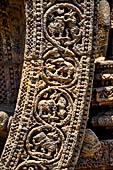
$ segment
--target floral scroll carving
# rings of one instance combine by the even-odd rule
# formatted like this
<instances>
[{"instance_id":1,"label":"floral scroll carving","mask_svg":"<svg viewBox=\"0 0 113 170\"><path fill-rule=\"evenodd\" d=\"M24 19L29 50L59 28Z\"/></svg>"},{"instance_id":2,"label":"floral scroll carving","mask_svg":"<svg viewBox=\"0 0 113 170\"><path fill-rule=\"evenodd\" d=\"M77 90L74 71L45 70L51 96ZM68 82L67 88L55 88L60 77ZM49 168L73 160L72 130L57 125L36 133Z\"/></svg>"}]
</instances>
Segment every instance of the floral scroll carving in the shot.
<instances>
[{"instance_id":1,"label":"floral scroll carving","mask_svg":"<svg viewBox=\"0 0 113 170\"><path fill-rule=\"evenodd\" d=\"M68 170L70 166L74 167L78 160L83 141L88 118L88 114L91 94L94 69L94 55L92 54L93 36L93 19L94 4L93 0L76 0L78 1L60 0L44 0L43 2L39 0L25 0L26 22L26 33L27 31L26 39L23 74L15 116L12 121L11 129L9 135L2 157L2 161L0 167L4 167L4 170L8 168L10 170L20 170L24 169L33 170ZM6 152L9 152L8 156Z\"/></svg>"}]
</instances>

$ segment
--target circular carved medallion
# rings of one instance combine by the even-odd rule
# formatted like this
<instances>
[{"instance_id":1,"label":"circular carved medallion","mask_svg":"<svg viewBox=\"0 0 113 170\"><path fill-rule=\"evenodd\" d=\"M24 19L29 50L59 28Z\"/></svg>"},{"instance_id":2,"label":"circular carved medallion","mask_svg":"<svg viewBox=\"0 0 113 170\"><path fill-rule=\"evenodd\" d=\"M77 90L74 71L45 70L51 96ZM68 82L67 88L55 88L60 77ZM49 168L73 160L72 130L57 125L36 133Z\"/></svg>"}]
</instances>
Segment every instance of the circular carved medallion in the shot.
<instances>
[{"instance_id":1,"label":"circular carved medallion","mask_svg":"<svg viewBox=\"0 0 113 170\"><path fill-rule=\"evenodd\" d=\"M51 41L54 44L61 46L68 47L75 43L76 43L81 39L82 31L82 24L81 19L82 21L82 14L78 8L73 5L69 3L59 3L61 4L57 4L49 8L46 12L44 16L44 29L47 39Z\"/></svg>"},{"instance_id":2,"label":"circular carved medallion","mask_svg":"<svg viewBox=\"0 0 113 170\"><path fill-rule=\"evenodd\" d=\"M73 84L77 83L79 73L80 65L79 67L79 62L78 60L72 52L68 53L70 52L62 53L64 52L59 52L58 49L54 48L53 50L49 51L43 56L44 60L43 67L43 72L42 76L43 78L48 84L66 87L72 86Z\"/></svg>"},{"instance_id":3,"label":"circular carved medallion","mask_svg":"<svg viewBox=\"0 0 113 170\"><path fill-rule=\"evenodd\" d=\"M71 97L65 90L55 87L50 87L40 92L38 96L37 95L35 110L35 116L37 120L43 122L43 123L47 123L56 126L60 126L65 124L68 123L73 113L73 101Z\"/></svg>"},{"instance_id":4,"label":"circular carved medallion","mask_svg":"<svg viewBox=\"0 0 113 170\"><path fill-rule=\"evenodd\" d=\"M33 128L29 133L27 137L26 144L27 151L32 158L33 158L41 163L52 163L52 162L57 160L60 157L63 145L64 139L64 137L62 133L59 129L50 127L45 125L46 126L41 126Z\"/></svg>"}]
</instances>

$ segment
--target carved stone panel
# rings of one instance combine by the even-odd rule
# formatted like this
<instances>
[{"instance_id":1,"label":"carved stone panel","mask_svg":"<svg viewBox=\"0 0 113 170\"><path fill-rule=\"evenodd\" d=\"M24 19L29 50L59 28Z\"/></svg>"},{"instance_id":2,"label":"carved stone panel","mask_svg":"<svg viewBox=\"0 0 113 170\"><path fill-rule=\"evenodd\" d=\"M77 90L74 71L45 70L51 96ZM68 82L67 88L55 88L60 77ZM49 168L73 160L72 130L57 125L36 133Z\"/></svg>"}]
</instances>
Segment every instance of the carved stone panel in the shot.
<instances>
[{"instance_id":1,"label":"carved stone panel","mask_svg":"<svg viewBox=\"0 0 113 170\"><path fill-rule=\"evenodd\" d=\"M94 38L96 42L96 25L94 19L94 0L56 0L25 0L26 30L26 36L24 60L20 89L14 117L13 116L8 138L3 152L1 158L0 169L7 170L22 170L26 169L41 170L68 170L70 165L74 167L77 163L81 150L88 118L90 99L91 99L92 85L94 70L94 55L95 43L93 43Z\"/></svg>"}]
</instances>

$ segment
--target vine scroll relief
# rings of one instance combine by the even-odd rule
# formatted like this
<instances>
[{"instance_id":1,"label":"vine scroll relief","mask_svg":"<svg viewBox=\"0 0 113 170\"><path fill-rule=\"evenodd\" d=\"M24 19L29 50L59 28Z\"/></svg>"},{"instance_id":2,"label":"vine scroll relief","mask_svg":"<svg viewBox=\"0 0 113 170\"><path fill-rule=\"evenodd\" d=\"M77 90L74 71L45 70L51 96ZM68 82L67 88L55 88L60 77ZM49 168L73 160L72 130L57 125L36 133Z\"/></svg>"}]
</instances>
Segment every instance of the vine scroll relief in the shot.
<instances>
[{"instance_id":1,"label":"vine scroll relief","mask_svg":"<svg viewBox=\"0 0 113 170\"><path fill-rule=\"evenodd\" d=\"M9 134L1 159L0 169L9 170L62 170L60 169L66 170L76 165L80 153L88 118L88 112L89 108L94 68L92 49L93 35L93 23L94 7L93 0L26 0L25 3L26 25L26 39L24 61L21 84L16 108L14 117L13 118Z\"/></svg>"}]
</instances>

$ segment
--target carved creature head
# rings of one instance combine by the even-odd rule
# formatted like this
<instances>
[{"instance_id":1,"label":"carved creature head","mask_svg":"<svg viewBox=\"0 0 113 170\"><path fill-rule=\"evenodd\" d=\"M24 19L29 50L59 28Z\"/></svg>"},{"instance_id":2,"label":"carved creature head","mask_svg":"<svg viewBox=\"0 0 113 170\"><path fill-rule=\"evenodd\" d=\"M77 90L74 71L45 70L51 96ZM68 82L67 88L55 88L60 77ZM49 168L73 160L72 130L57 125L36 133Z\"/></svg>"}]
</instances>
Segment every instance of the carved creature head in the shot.
<instances>
[{"instance_id":1,"label":"carved creature head","mask_svg":"<svg viewBox=\"0 0 113 170\"><path fill-rule=\"evenodd\" d=\"M63 99L62 95L59 99L58 104L58 106L62 109L64 109L66 105L66 101L64 97Z\"/></svg>"},{"instance_id":2,"label":"carved creature head","mask_svg":"<svg viewBox=\"0 0 113 170\"><path fill-rule=\"evenodd\" d=\"M95 134L91 129L86 129L85 137L84 140L82 149L81 156L85 158L85 157L89 157L93 156L95 152L96 152L101 148L101 144L98 138Z\"/></svg>"},{"instance_id":3,"label":"carved creature head","mask_svg":"<svg viewBox=\"0 0 113 170\"><path fill-rule=\"evenodd\" d=\"M8 118L9 118L6 112L0 111L0 131L4 131L7 130Z\"/></svg>"}]
</instances>

